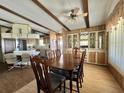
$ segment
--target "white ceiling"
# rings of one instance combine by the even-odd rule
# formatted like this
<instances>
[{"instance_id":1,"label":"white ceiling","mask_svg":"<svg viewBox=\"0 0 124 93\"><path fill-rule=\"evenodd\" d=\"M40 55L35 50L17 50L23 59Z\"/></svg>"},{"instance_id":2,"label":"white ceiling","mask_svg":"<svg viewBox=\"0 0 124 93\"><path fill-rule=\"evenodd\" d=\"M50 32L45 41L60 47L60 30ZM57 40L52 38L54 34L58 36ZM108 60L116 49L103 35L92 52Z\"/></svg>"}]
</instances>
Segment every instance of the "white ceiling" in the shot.
<instances>
[{"instance_id":1,"label":"white ceiling","mask_svg":"<svg viewBox=\"0 0 124 93\"><path fill-rule=\"evenodd\" d=\"M42 10L30 0L0 0L0 4L22 15L34 21L51 29L57 32L63 31L62 30L63 27L55 20L45 12ZM68 11L77 7L80 9L79 12L82 13L82 7L81 0L39 0L40 4L41 3L48 9L56 16L57 16L60 21L66 25L69 29L73 30L75 29L82 28L86 27L85 24L83 16L79 16L76 21L71 20L64 16L68 16ZM89 12L89 20L90 26L94 26L104 24L106 19L108 15L108 11L109 11L111 7L109 6L112 6L113 0L88 0ZM48 30L41 27L37 25L19 17L8 12L4 10L0 9L0 18L7 19L5 20L11 21L17 23L22 23L29 24L32 28L42 32L49 33L49 31ZM0 24L8 26L10 26L11 25L5 22L0 21Z\"/></svg>"},{"instance_id":2,"label":"white ceiling","mask_svg":"<svg viewBox=\"0 0 124 93\"><path fill-rule=\"evenodd\" d=\"M41 31L45 33L48 33L48 30L45 29L40 27L41 26L38 26L34 24L19 17L12 14L1 9L0 12L0 18L2 18L12 22L16 23L29 24L33 29ZM9 27L13 25L11 24L9 24L6 22L1 21L0 24L2 25L9 26Z\"/></svg>"},{"instance_id":3,"label":"white ceiling","mask_svg":"<svg viewBox=\"0 0 124 93\"><path fill-rule=\"evenodd\" d=\"M82 12L82 7L81 0L39 0L40 2L41 3L46 7L55 15L68 27L72 30L74 29L81 28L85 27L84 19L83 16L78 17L78 19L76 21L74 20L69 19L65 17L62 16L68 16L69 10L70 11L75 8L79 8L80 9L79 12ZM66 12L67 10L68 12Z\"/></svg>"}]
</instances>

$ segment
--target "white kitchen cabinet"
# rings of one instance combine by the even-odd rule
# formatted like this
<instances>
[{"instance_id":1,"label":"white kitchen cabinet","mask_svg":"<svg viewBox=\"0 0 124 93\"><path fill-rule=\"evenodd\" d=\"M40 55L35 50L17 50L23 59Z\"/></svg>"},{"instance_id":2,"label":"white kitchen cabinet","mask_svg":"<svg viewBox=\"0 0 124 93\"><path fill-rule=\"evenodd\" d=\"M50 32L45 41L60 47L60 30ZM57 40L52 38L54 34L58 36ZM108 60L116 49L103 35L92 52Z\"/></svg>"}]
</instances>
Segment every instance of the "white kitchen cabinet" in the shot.
<instances>
[{"instance_id":1,"label":"white kitchen cabinet","mask_svg":"<svg viewBox=\"0 0 124 93\"><path fill-rule=\"evenodd\" d=\"M1 37L4 38L12 38L12 34L10 33L1 33Z\"/></svg>"},{"instance_id":2,"label":"white kitchen cabinet","mask_svg":"<svg viewBox=\"0 0 124 93\"><path fill-rule=\"evenodd\" d=\"M28 38L31 39L39 39L40 38L39 34L28 34Z\"/></svg>"}]
</instances>

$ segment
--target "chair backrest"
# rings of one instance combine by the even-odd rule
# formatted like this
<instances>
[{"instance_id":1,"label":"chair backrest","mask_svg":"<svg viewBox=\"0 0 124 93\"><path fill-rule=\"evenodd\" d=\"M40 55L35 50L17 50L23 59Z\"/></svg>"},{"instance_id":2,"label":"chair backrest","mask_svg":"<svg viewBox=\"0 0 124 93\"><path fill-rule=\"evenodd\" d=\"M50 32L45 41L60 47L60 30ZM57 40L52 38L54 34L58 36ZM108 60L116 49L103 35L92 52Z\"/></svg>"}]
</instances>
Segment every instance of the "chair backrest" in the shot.
<instances>
[{"instance_id":1,"label":"chair backrest","mask_svg":"<svg viewBox=\"0 0 124 93\"><path fill-rule=\"evenodd\" d=\"M60 49L56 49L55 51L56 55L56 57L60 57L61 56L61 52Z\"/></svg>"},{"instance_id":2,"label":"chair backrest","mask_svg":"<svg viewBox=\"0 0 124 93\"><path fill-rule=\"evenodd\" d=\"M83 74L83 69L84 61L86 53L86 50L82 52L81 59L78 70L78 74L77 72L78 76L79 76Z\"/></svg>"},{"instance_id":3,"label":"chair backrest","mask_svg":"<svg viewBox=\"0 0 124 93\"><path fill-rule=\"evenodd\" d=\"M44 91L46 93L52 93L50 92L51 90L51 84L50 79L48 73L48 66L44 63L46 63L45 60L42 59L37 56L35 56L29 59L31 59L31 64L33 71L34 72L37 83L37 87L38 87Z\"/></svg>"},{"instance_id":4,"label":"chair backrest","mask_svg":"<svg viewBox=\"0 0 124 93\"><path fill-rule=\"evenodd\" d=\"M42 57L46 57L46 49L40 49L40 56Z\"/></svg>"},{"instance_id":5,"label":"chair backrest","mask_svg":"<svg viewBox=\"0 0 124 93\"><path fill-rule=\"evenodd\" d=\"M81 62L85 62L84 61L86 54L86 48L82 53L81 58Z\"/></svg>"},{"instance_id":6,"label":"chair backrest","mask_svg":"<svg viewBox=\"0 0 124 93\"><path fill-rule=\"evenodd\" d=\"M26 53L24 53L20 56L22 57L22 62L29 62L30 60L30 54Z\"/></svg>"},{"instance_id":7,"label":"chair backrest","mask_svg":"<svg viewBox=\"0 0 124 93\"><path fill-rule=\"evenodd\" d=\"M48 59L54 59L55 58L55 54L54 50L47 50L46 53Z\"/></svg>"},{"instance_id":8,"label":"chair backrest","mask_svg":"<svg viewBox=\"0 0 124 93\"><path fill-rule=\"evenodd\" d=\"M13 54L13 53L9 53L4 55L5 59L5 60L7 63L8 64L13 64L17 62L17 58L16 55Z\"/></svg>"},{"instance_id":9,"label":"chair backrest","mask_svg":"<svg viewBox=\"0 0 124 93\"><path fill-rule=\"evenodd\" d=\"M80 54L80 48L75 47L74 49L73 47L72 53L75 54Z\"/></svg>"}]
</instances>

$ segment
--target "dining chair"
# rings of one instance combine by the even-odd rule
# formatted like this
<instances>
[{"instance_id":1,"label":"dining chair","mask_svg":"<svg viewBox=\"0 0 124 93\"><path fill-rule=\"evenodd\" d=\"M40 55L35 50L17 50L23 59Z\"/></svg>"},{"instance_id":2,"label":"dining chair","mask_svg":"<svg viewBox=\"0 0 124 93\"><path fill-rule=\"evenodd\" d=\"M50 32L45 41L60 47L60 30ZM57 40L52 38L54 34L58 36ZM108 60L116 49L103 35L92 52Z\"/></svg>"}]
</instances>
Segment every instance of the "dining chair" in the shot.
<instances>
[{"instance_id":1,"label":"dining chair","mask_svg":"<svg viewBox=\"0 0 124 93\"><path fill-rule=\"evenodd\" d=\"M72 81L75 81L76 83L77 88L77 92L80 93L79 88L79 82L82 88L82 85L84 74L83 68L85 55L85 51L83 51L81 56L81 60L79 66L74 69L72 75ZM69 80L71 78L69 74L69 73L66 72L64 76L67 77L65 78ZM80 79L80 83L79 81Z\"/></svg>"},{"instance_id":2,"label":"dining chair","mask_svg":"<svg viewBox=\"0 0 124 93\"><path fill-rule=\"evenodd\" d=\"M26 53L24 53L21 55L21 59L22 65L30 65L30 54Z\"/></svg>"},{"instance_id":3,"label":"dining chair","mask_svg":"<svg viewBox=\"0 0 124 93\"><path fill-rule=\"evenodd\" d=\"M55 54L54 50L46 50L46 53L47 59L54 59L55 58Z\"/></svg>"},{"instance_id":4,"label":"dining chair","mask_svg":"<svg viewBox=\"0 0 124 93\"><path fill-rule=\"evenodd\" d=\"M80 54L80 48L75 47L72 49L72 53L76 55L76 54Z\"/></svg>"},{"instance_id":5,"label":"dining chair","mask_svg":"<svg viewBox=\"0 0 124 93\"><path fill-rule=\"evenodd\" d=\"M61 56L61 52L60 49L56 49L54 52L54 58L59 58ZM60 69L54 68L50 68L50 71L54 72L58 72L59 70L62 71Z\"/></svg>"},{"instance_id":6,"label":"dining chair","mask_svg":"<svg viewBox=\"0 0 124 93\"><path fill-rule=\"evenodd\" d=\"M54 93L56 92L58 88L60 88L63 83L64 85L64 93L65 93L65 77L54 73L51 73L48 68L49 66L45 63L47 63L46 60L44 60L37 56L33 56L35 57L30 58L31 62L31 64L33 71L34 72L37 84L37 93L40 93L40 89L41 90L45 93Z\"/></svg>"},{"instance_id":7,"label":"dining chair","mask_svg":"<svg viewBox=\"0 0 124 93\"><path fill-rule=\"evenodd\" d=\"M82 87L83 80L84 74L84 68L83 64L84 66L84 61L86 54L86 50L82 52L80 64L77 68L76 66L76 68L73 72L73 74L78 74L79 71L79 73L80 86Z\"/></svg>"},{"instance_id":8,"label":"dining chair","mask_svg":"<svg viewBox=\"0 0 124 93\"><path fill-rule=\"evenodd\" d=\"M16 55L12 53L9 53L4 55L5 61L8 65L13 65L8 69L9 71L16 67L21 67L19 65L19 61L17 59Z\"/></svg>"},{"instance_id":9,"label":"dining chair","mask_svg":"<svg viewBox=\"0 0 124 93\"><path fill-rule=\"evenodd\" d=\"M60 57L61 56L61 52L60 49L56 49L55 51L56 55L56 57Z\"/></svg>"}]
</instances>

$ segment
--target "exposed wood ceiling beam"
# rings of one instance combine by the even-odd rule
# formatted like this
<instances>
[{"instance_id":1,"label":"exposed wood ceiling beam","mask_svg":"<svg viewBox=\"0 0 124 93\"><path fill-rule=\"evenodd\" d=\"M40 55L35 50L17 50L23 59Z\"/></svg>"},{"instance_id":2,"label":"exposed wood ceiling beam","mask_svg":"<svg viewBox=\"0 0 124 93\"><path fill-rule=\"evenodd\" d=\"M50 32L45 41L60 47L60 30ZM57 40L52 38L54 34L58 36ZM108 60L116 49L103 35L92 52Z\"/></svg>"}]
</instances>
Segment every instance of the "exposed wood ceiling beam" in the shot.
<instances>
[{"instance_id":1,"label":"exposed wood ceiling beam","mask_svg":"<svg viewBox=\"0 0 124 93\"><path fill-rule=\"evenodd\" d=\"M37 25L46 29L50 31L57 32L49 28L38 23L22 15L12 10L11 10L8 8L1 5L0 4L0 8L8 12L13 14L26 20Z\"/></svg>"},{"instance_id":2,"label":"exposed wood ceiling beam","mask_svg":"<svg viewBox=\"0 0 124 93\"><path fill-rule=\"evenodd\" d=\"M0 18L0 20L11 24L14 24L14 22L10 21ZM34 29L31 30L33 30L40 33L47 35L48 35L48 34ZM13 28L7 26L1 25L0 26L8 28L12 28L11 29Z\"/></svg>"},{"instance_id":3,"label":"exposed wood ceiling beam","mask_svg":"<svg viewBox=\"0 0 124 93\"><path fill-rule=\"evenodd\" d=\"M42 4L37 0L32 0L35 4L43 10L55 20L66 29L69 31L71 31L68 27L63 24L55 15L51 12Z\"/></svg>"},{"instance_id":4,"label":"exposed wood ceiling beam","mask_svg":"<svg viewBox=\"0 0 124 93\"><path fill-rule=\"evenodd\" d=\"M0 25L0 27L4 27L10 29L11 29L13 28L8 26L2 25Z\"/></svg>"},{"instance_id":5,"label":"exposed wood ceiling beam","mask_svg":"<svg viewBox=\"0 0 124 93\"><path fill-rule=\"evenodd\" d=\"M13 24L13 22L0 18L0 20L8 23Z\"/></svg>"},{"instance_id":6,"label":"exposed wood ceiling beam","mask_svg":"<svg viewBox=\"0 0 124 93\"><path fill-rule=\"evenodd\" d=\"M43 32L33 29L31 29L34 31L42 34L48 35L50 34L44 33Z\"/></svg>"},{"instance_id":7,"label":"exposed wood ceiling beam","mask_svg":"<svg viewBox=\"0 0 124 93\"><path fill-rule=\"evenodd\" d=\"M89 28L89 17L88 4L88 0L81 0L82 2L82 8L84 9L82 9L84 13L87 13L87 16L84 17L85 23L87 28Z\"/></svg>"}]
</instances>

